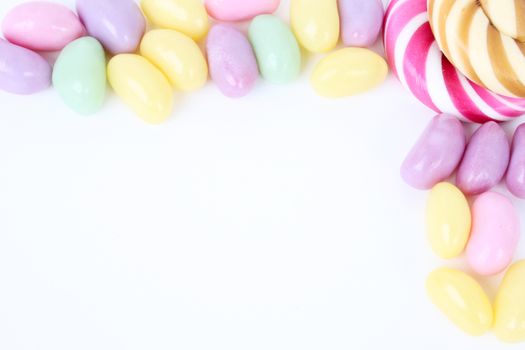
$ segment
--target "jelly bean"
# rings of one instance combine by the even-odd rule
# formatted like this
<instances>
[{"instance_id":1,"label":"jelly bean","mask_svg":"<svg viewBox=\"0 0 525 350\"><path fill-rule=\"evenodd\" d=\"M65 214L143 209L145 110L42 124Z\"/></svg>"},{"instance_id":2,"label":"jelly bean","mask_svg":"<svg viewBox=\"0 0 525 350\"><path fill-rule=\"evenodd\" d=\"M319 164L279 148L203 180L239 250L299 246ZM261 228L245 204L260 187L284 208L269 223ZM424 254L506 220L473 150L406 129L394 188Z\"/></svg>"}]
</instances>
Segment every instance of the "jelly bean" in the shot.
<instances>
[{"instance_id":1,"label":"jelly bean","mask_svg":"<svg viewBox=\"0 0 525 350\"><path fill-rule=\"evenodd\" d=\"M59 4L48 2L38 2L34 1L21 4L13 8L6 16L2 25L4 36L7 40L15 44L32 50L43 51L55 51L60 50L72 41L78 38L84 34L84 28L76 15L71 10L64 6Z\"/></svg>"},{"instance_id":2,"label":"jelly bean","mask_svg":"<svg viewBox=\"0 0 525 350\"><path fill-rule=\"evenodd\" d=\"M51 82L51 67L45 59L38 54L22 47L12 44L0 38L0 89L15 94L30 94L38 92L50 86Z\"/></svg>"},{"instance_id":3,"label":"jelly bean","mask_svg":"<svg viewBox=\"0 0 525 350\"><path fill-rule=\"evenodd\" d=\"M171 83L177 90L190 91L200 88L206 83L208 76L208 69L205 57L198 46L192 39L185 35L176 31L168 29L161 29L148 32L144 37L140 46L140 53L154 64L167 76Z\"/></svg>"},{"instance_id":4,"label":"jelly bean","mask_svg":"<svg viewBox=\"0 0 525 350\"><path fill-rule=\"evenodd\" d=\"M472 209L472 227L471 236L467 245L466 252L467 261L476 273L483 275L494 275L504 270L511 262L519 241L520 233L520 225L518 213L511 202L505 197L497 193L488 192L479 196L474 202Z\"/></svg>"},{"instance_id":5,"label":"jelly bean","mask_svg":"<svg viewBox=\"0 0 525 350\"><path fill-rule=\"evenodd\" d=\"M512 153L510 162L506 177L506 183L509 191L519 198L525 199L525 124L521 124L516 130L514 135L512 149Z\"/></svg>"},{"instance_id":6,"label":"jelly bean","mask_svg":"<svg viewBox=\"0 0 525 350\"><path fill-rule=\"evenodd\" d=\"M365 92L379 85L386 79L388 72L388 66L386 62L383 58L372 51L361 48L345 48L332 53L319 62L315 68L311 78L311 82L316 92L320 95L326 97L340 97L349 96Z\"/></svg>"},{"instance_id":7,"label":"jelly bean","mask_svg":"<svg viewBox=\"0 0 525 350\"><path fill-rule=\"evenodd\" d=\"M150 21L157 26L163 28L176 30L190 37L195 40L200 40L207 34L209 27L209 21L207 12L201 0L142 0L141 5L145 14Z\"/></svg>"},{"instance_id":8,"label":"jelly bean","mask_svg":"<svg viewBox=\"0 0 525 350\"><path fill-rule=\"evenodd\" d=\"M491 304L488 297L480 285L471 277L463 272L448 268L441 268L434 271L428 276L426 284L427 291L432 301L444 315L463 331L474 336L479 336L484 334L491 328L493 321L493 312Z\"/></svg>"},{"instance_id":9,"label":"jelly bean","mask_svg":"<svg viewBox=\"0 0 525 350\"><path fill-rule=\"evenodd\" d=\"M521 260L510 267L504 277L498 292L494 304L495 321L494 324L494 333L500 340L511 343L525 341L525 260Z\"/></svg>"},{"instance_id":10,"label":"jelly bean","mask_svg":"<svg viewBox=\"0 0 525 350\"><path fill-rule=\"evenodd\" d=\"M341 20L341 35L344 45L349 46L365 47L373 45L378 38L382 27L384 12L383 4L381 0L339 0L339 13Z\"/></svg>"},{"instance_id":11,"label":"jelly bean","mask_svg":"<svg viewBox=\"0 0 525 350\"><path fill-rule=\"evenodd\" d=\"M133 0L77 0L77 11L89 34L101 42L104 47L112 54L129 53L135 52L145 31L146 25L145 19L138 5Z\"/></svg>"},{"instance_id":12,"label":"jelly bean","mask_svg":"<svg viewBox=\"0 0 525 350\"><path fill-rule=\"evenodd\" d=\"M207 40L207 53L211 77L223 94L229 97L241 97L247 94L253 87L259 75L257 63L253 50L248 40L243 33L232 27L225 25L215 25L209 32Z\"/></svg>"},{"instance_id":13,"label":"jelly bean","mask_svg":"<svg viewBox=\"0 0 525 350\"><path fill-rule=\"evenodd\" d=\"M271 14L276 11L280 4L280 0L252 0L248 1L244 0L205 0L205 4L207 11L212 18L222 21L239 21L252 19L256 16L264 14Z\"/></svg>"},{"instance_id":14,"label":"jelly bean","mask_svg":"<svg viewBox=\"0 0 525 350\"><path fill-rule=\"evenodd\" d=\"M146 59L140 56L132 54L122 54L114 57L109 61L107 71L109 83L118 95L146 122L152 124L158 124L164 121L171 114L173 106L173 94L172 89L168 80L155 66Z\"/></svg>"},{"instance_id":15,"label":"jelly bean","mask_svg":"<svg viewBox=\"0 0 525 350\"><path fill-rule=\"evenodd\" d=\"M505 174L509 162L510 154L510 146L504 131L496 122L488 122L480 127L473 135L468 145L462 162L458 170L457 177L457 186L465 193L471 195L476 195L487 191L499 183Z\"/></svg>"},{"instance_id":16,"label":"jelly bean","mask_svg":"<svg viewBox=\"0 0 525 350\"><path fill-rule=\"evenodd\" d=\"M249 37L254 49L257 59L260 71L263 78L273 83L281 84L289 82L297 78L300 72L301 66L301 54L299 46L293 34L287 25L276 16L268 15L262 15L256 17L252 22L249 29Z\"/></svg>"},{"instance_id":17,"label":"jelly bean","mask_svg":"<svg viewBox=\"0 0 525 350\"><path fill-rule=\"evenodd\" d=\"M468 201L460 190L450 183L439 183L434 187L430 193L427 206L427 234L433 251L439 256L445 259L450 259L459 256L464 250L469 238L471 226L471 214Z\"/></svg>"},{"instance_id":18,"label":"jelly bean","mask_svg":"<svg viewBox=\"0 0 525 350\"><path fill-rule=\"evenodd\" d=\"M60 54L55 64L53 72L53 84L66 104L78 113L85 115L94 113L100 109L104 101L106 89L106 59L104 50L101 44L95 39L91 37L84 37L74 41L66 46Z\"/></svg>"},{"instance_id":19,"label":"jelly bean","mask_svg":"<svg viewBox=\"0 0 525 350\"><path fill-rule=\"evenodd\" d=\"M290 17L293 30L300 44L307 50L311 52L324 52L329 51L335 48L339 39L340 27L337 0L291 0L291 8Z\"/></svg>"},{"instance_id":20,"label":"jelly bean","mask_svg":"<svg viewBox=\"0 0 525 350\"><path fill-rule=\"evenodd\" d=\"M429 189L438 183L450 177L462 159L466 144L466 137L462 124L453 116L446 114L442 114L433 118L425 130L416 144L412 149L403 163L401 170L402 177L406 183L415 188L424 190Z\"/></svg>"}]
</instances>

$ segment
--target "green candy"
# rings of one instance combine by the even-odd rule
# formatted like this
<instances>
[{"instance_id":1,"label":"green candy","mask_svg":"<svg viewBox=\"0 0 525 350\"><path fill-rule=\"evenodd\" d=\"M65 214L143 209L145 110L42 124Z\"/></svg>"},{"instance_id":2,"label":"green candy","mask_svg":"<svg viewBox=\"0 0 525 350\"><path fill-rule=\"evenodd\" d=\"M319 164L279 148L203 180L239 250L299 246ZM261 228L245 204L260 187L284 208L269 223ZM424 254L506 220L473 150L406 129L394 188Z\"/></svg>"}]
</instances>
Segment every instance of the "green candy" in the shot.
<instances>
[{"instance_id":1,"label":"green candy","mask_svg":"<svg viewBox=\"0 0 525 350\"><path fill-rule=\"evenodd\" d=\"M101 44L95 39L91 37L83 37L72 42L66 46L60 54L55 64L53 72L53 84L66 105L82 115L88 115L96 112L100 109L104 102L106 91L106 59L104 50Z\"/></svg>"},{"instance_id":2,"label":"green candy","mask_svg":"<svg viewBox=\"0 0 525 350\"><path fill-rule=\"evenodd\" d=\"M260 71L263 78L273 83L280 84L287 83L297 78L300 73L301 67L301 52L299 46L295 37L288 26L281 20L277 17L272 15L261 15L254 18L249 29L249 37L256 55Z\"/></svg>"}]
</instances>

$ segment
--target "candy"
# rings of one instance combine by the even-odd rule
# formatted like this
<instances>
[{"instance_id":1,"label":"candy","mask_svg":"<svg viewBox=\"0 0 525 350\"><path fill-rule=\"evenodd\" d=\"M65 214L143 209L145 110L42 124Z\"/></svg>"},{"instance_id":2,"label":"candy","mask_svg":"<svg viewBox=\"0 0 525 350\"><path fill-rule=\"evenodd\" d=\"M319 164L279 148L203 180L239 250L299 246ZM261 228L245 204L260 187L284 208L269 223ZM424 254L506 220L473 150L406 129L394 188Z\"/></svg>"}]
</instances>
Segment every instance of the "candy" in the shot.
<instances>
[{"instance_id":1,"label":"candy","mask_svg":"<svg viewBox=\"0 0 525 350\"><path fill-rule=\"evenodd\" d=\"M300 44L307 50L311 52L325 52L334 49L337 44L339 38L340 28L337 0L291 0L291 6L290 15L292 28Z\"/></svg>"},{"instance_id":2,"label":"candy","mask_svg":"<svg viewBox=\"0 0 525 350\"><path fill-rule=\"evenodd\" d=\"M466 274L457 270L446 268L442 268L432 272L427 279L426 285L427 291L432 301L444 315L452 321L455 325L468 334L475 336L479 336L484 334L491 328L493 320L493 311L488 297L480 285L472 278Z\"/></svg>"},{"instance_id":3,"label":"candy","mask_svg":"<svg viewBox=\"0 0 525 350\"><path fill-rule=\"evenodd\" d=\"M259 75L257 63L253 50L248 40L243 33L232 27L225 25L215 25L209 32L207 40L207 48L208 62L211 76L213 80L223 94L229 97L241 97L246 95L253 87Z\"/></svg>"},{"instance_id":4,"label":"candy","mask_svg":"<svg viewBox=\"0 0 525 350\"><path fill-rule=\"evenodd\" d=\"M450 177L462 159L466 144L466 138L462 124L453 116L446 114L442 114L433 118L419 139L406 158L401 167L401 175L405 182L411 186L418 189L429 189L438 183Z\"/></svg>"},{"instance_id":5,"label":"candy","mask_svg":"<svg viewBox=\"0 0 525 350\"><path fill-rule=\"evenodd\" d=\"M361 48L344 48L330 54L320 61L315 68L311 78L312 85L318 94L325 97L340 97L349 96L365 92L379 85L386 79L388 72L388 68L387 64L383 58L372 51Z\"/></svg>"},{"instance_id":6,"label":"candy","mask_svg":"<svg viewBox=\"0 0 525 350\"><path fill-rule=\"evenodd\" d=\"M343 43L347 46L367 47L375 43L380 33L383 24L384 10L383 4L381 0L339 0L339 13L341 24L341 35Z\"/></svg>"},{"instance_id":7,"label":"candy","mask_svg":"<svg viewBox=\"0 0 525 350\"><path fill-rule=\"evenodd\" d=\"M104 49L100 43L95 39L91 37L83 37L72 42L65 47L59 56L55 64L53 72L53 85L57 90L65 103L71 108L77 112L84 115L91 114L99 110L104 102L106 89L106 61Z\"/></svg>"},{"instance_id":8,"label":"candy","mask_svg":"<svg viewBox=\"0 0 525 350\"><path fill-rule=\"evenodd\" d=\"M77 0L77 11L89 34L101 42L104 47L112 54L128 53L132 53L136 51L146 28L146 21L140 9L134 1L130 0Z\"/></svg>"},{"instance_id":9,"label":"candy","mask_svg":"<svg viewBox=\"0 0 525 350\"><path fill-rule=\"evenodd\" d=\"M484 11L493 25L502 33L515 39L521 42L525 42L525 1L521 0L480 0L480 3Z\"/></svg>"},{"instance_id":10,"label":"candy","mask_svg":"<svg viewBox=\"0 0 525 350\"><path fill-rule=\"evenodd\" d=\"M464 250L469 238L471 226L471 214L468 202L462 192L456 187L449 183L438 183L432 190L429 196L427 207L427 235L431 246L434 252L443 259L450 259L459 256Z\"/></svg>"},{"instance_id":11,"label":"candy","mask_svg":"<svg viewBox=\"0 0 525 350\"><path fill-rule=\"evenodd\" d=\"M69 9L65 6L49 2L38 2L34 1L18 5L9 11L4 20L2 27L5 38L12 43L32 50L41 51L55 51L60 50L72 41L78 38L84 34L84 28L76 15Z\"/></svg>"},{"instance_id":12,"label":"candy","mask_svg":"<svg viewBox=\"0 0 525 350\"><path fill-rule=\"evenodd\" d=\"M297 78L300 72L301 66L301 54L299 46L293 34L284 22L277 17L270 15L262 15L256 17L252 22L249 29L249 37L255 52L262 77L272 83L281 84L289 82Z\"/></svg>"},{"instance_id":13,"label":"candy","mask_svg":"<svg viewBox=\"0 0 525 350\"><path fill-rule=\"evenodd\" d=\"M184 91L192 91L200 88L206 83L208 76L208 69L206 61L199 47L192 39L185 35L176 31L167 29L161 29L148 32L144 37L140 46L140 53L154 64L167 76L171 83L176 89Z\"/></svg>"},{"instance_id":14,"label":"candy","mask_svg":"<svg viewBox=\"0 0 525 350\"><path fill-rule=\"evenodd\" d=\"M251 19L258 15L266 14L270 14L276 11L280 3L280 0L205 0L205 4L207 11L211 17L221 21L239 21Z\"/></svg>"},{"instance_id":15,"label":"candy","mask_svg":"<svg viewBox=\"0 0 525 350\"><path fill-rule=\"evenodd\" d=\"M466 249L466 254L468 262L475 272L481 275L491 275L496 274L504 270L511 262L514 254L516 250L520 234L520 226L518 213L510 201L505 197L497 193L488 192L479 196L474 202L472 209L472 227L471 236Z\"/></svg>"},{"instance_id":16,"label":"candy","mask_svg":"<svg viewBox=\"0 0 525 350\"><path fill-rule=\"evenodd\" d=\"M463 159L457 173L457 185L466 194L474 195L486 192L499 183L505 174L509 163L510 153L510 146L504 131L496 122L488 122L480 127L473 135L468 145Z\"/></svg>"},{"instance_id":17,"label":"candy","mask_svg":"<svg viewBox=\"0 0 525 350\"><path fill-rule=\"evenodd\" d=\"M427 5L427 0L392 0L388 8L385 19L385 48L390 65L402 84L412 92L416 98L433 110L440 112L446 112L472 122L484 122L488 120L496 120L503 121L522 115L525 111L525 99L516 99L499 96L471 82L455 69L443 55L436 44L428 22Z\"/></svg>"},{"instance_id":18,"label":"candy","mask_svg":"<svg viewBox=\"0 0 525 350\"><path fill-rule=\"evenodd\" d=\"M200 40L207 34L209 27L209 21L207 12L201 0L142 0L141 5L145 14L152 23L159 27L176 30L190 37L195 40Z\"/></svg>"},{"instance_id":19,"label":"candy","mask_svg":"<svg viewBox=\"0 0 525 350\"><path fill-rule=\"evenodd\" d=\"M0 89L15 94L30 94L38 92L50 86L51 82L51 67L45 59L36 53L22 47L10 43L0 38Z\"/></svg>"},{"instance_id":20,"label":"candy","mask_svg":"<svg viewBox=\"0 0 525 350\"><path fill-rule=\"evenodd\" d=\"M506 177L506 183L509 191L519 198L525 199L525 124L521 124L516 130L514 136L512 148L512 153Z\"/></svg>"},{"instance_id":21,"label":"candy","mask_svg":"<svg viewBox=\"0 0 525 350\"><path fill-rule=\"evenodd\" d=\"M109 61L107 71L109 83L118 95L146 122L152 124L158 124L163 122L171 114L173 106L173 94L172 89L168 80L155 66L146 59L140 56L132 54L122 54L114 57Z\"/></svg>"},{"instance_id":22,"label":"candy","mask_svg":"<svg viewBox=\"0 0 525 350\"><path fill-rule=\"evenodd\" d=\"M500 340L512 343L525 341L525 260L521 260L511 266L505 275L498 292L494 304L494 314L495 318L494 327L494 333Z\"/></svg>"},{"instance_id":23,"label":"candy","mask_svg":"<svg viewBox=\"0 0 525 350\"><path fill-rule=\"evenodd\" d=\"M492 25L480 4L479 0L452 1L448 0L429 0L428 5L430 23L438 44L443 52L456 68L474 82L485 87L494 92L507 96L525 98L525 45L501 33ZM515 17L505 21L516 21ZM499 0L497 6L501 6Z\"/></svg>"}]
</instances>

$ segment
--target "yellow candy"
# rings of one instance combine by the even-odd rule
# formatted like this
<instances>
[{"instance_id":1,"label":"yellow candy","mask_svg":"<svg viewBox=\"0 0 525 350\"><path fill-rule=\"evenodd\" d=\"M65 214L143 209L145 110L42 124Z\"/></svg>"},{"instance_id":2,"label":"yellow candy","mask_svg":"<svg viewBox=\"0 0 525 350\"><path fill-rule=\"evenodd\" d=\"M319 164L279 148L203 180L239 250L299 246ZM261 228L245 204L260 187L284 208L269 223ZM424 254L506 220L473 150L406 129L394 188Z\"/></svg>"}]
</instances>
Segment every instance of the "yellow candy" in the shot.
<instances>
[{"instance_id":1,"label":"yellow candy","mask_svg":"<svg viewBox=\"0 0 525 350\"><path fill-rule=\"evenodd\" d=\"M311 78L311 82L316 92L320 95L326 97L340 97L349 96L361 93L371 89L383 82L386 78L388 73L388 65L382 57L367 49L359 48L345 48L332 53L319 62L315 68Z\"/></svg>"},{"instance_id":2,"label":"yellow candy","mask_svg":"<svg viewBox=\"0 0 525 350\"><path fill-rule=\"evenodd\" d=\"M206 82L208 78L208 69L206 59L197 44L189 37L179 32L167 29L150 31L144 36L140 46L140 53L154 64L165 74L176 89L187 91L193 91L203 86Z\"/></svg>"},{"instance_id":3,"label":"yellow candy","mask_svg":"<svg viewBox=\"0 0 525 350\"><path fill-rule=\"evenodd\" d=\"M503 280L495 300L494 307L495 317L494 332L500 340L513 343L523 341L525 341L525 260L521 260L510 267Z\"/></svg>"},{"instance_id":4,"label":"yellow candy","mask_svg":"<svg viewBox=\"0 0 525 350\"><path fill-rule=\"evenodd\" d=\"M207 13L202 0L142 0L141 5L145 14L152 23L160 27L177 30L189 36L195 40L200 40L207 34L209 27L209 21Z\"/></svg>"},{"instance_id":5,"label":"yellow candy","mask_svg":"<svg viewBox=\"0 0 525 350\"><path fill-rule=\"evenodd\" d=\"M449 183L438 183L432 190L429 196L427 207L427 232L429 241L434 252L439 256L445 259L450 259L456 257L461 254L464 250L469 238L471 226L471 213L467 200L461 191L453 185Z\"/></svg>"},{"instance_id":6,"label":"yellow candy","mask_svg":"<svg viewBox=\"0 0 525 350\"><path fill-rule=\"evenodd\" d=\"M300 44L307 50L311 52L325 52L334 49L338 43L340 31L340 24L337 0L291 0L291 10L290 15L292 28Z\"/></svg>"},{"instance_id":7,"label":"yellow candy","mask_svg":"<svg viewBox=\"0 0 525 350\"><path fill-rule=\"evenodd\" d=\"M442 268L432 272L428 277L426 285L427 291L432 301L441 311L446 316L461 329L468 334L475 336L483 335L491 328L493 320L493 311L488 297L478 282L468 275L460 271L447 268Z\"/></svg>"},{"instance_id":8,"label":"yellow candy","mask_svg":"<svg viewBox=\"0 0 525 350\"><path fill-rule=\"evenodd\" d=\"M110 84L118 96L119 96L145 121L152 124L158 124L162 122L171 114L173 106L173 92L168 80L155 66L146 59L138 55L130 54L122 54L113 57L108 64L108 79Z\"/></svg>"}]
</instances>

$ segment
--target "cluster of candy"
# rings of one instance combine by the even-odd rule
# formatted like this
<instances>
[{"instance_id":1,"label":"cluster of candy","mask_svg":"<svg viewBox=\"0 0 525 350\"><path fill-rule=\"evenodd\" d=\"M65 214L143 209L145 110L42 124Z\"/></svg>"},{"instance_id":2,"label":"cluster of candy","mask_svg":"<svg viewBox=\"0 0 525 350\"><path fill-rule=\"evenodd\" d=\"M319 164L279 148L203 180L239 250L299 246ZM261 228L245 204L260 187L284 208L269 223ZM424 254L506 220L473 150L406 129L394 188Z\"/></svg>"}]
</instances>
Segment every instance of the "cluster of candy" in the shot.
<instances>
[{"instance_id":1,"label":"cluster of candy","mask_svg":"<svg viewBox=\"0 0 525 350\"><path fill-rule=\"evenodd\" d=\"M222 93L229 97L245 96L253 87L260 74L267 81L279 84L288 83L300 74L302 62L300 45L309 52L325 52L335 48L341 36L346 48L337 51L324 58L315 68L311 78L312 85L319 94L326 97L342 97L366 91L381 83L387 76L388 66L382 57L363 47L372 45L380 34L384 11L381 0L291 0L291 29L279 18L271 14L277 10L281 0L174 0L141 0L140 6L133 0L76 0L76 8L78 15L62 5L43 1L25 3L12 9L3 21L3 32L6 40L0 40L0 89L16 94L28 94L40 91L52 84L67 105L80 114L92 114L100 109L105 100L107 79L115 92L146 122L156 124L165 120L172 113L174 97L173 90L189 92L200 88L206 83L209 74ZM210 18L220 22L236 22L252 20L249 26L248 37L233 24L218 23L210 27ZM61 51L53 67L35 51ZM206 55L201 51L198 42L206 38ZM155 29L148 32L146 17ZM112 56L106 66L106 53Z\"/></svg>"}]
</instances>

